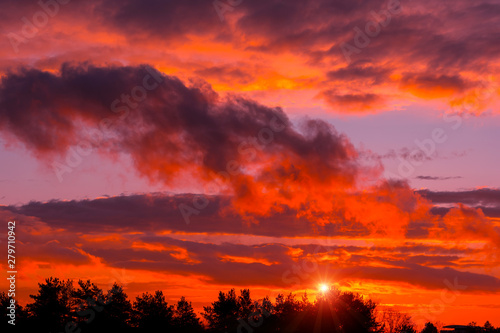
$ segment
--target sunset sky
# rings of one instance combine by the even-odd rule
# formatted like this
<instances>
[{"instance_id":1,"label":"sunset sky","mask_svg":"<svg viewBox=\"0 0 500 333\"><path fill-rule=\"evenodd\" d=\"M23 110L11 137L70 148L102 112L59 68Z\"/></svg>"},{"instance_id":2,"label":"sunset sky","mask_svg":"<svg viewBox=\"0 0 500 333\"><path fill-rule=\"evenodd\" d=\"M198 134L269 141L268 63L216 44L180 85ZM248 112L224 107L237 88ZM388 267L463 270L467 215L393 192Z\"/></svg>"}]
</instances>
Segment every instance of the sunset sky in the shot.
<instances>
[{"instance_id":1,"label":"sunset sky","mask_svg":"<svg viewBox=\"0 0 500 333\"><path fill-rule=\"evenodd\" d=\"M198 311L215 299L219 290L250 288L255 298L286 292L309 293L313 299L321 282L366 295L385 306L393 306L412 315L416 322L437 321L449 324L485 323L500 325L500 23L499 0L286 0L189 0L185 1L137 0L40 0L3 0L0 15L0 221L17 220L18 300L24 305L45 277L90 279L107 290L117 280L132 298L145 291L163 290L171 303L186 295ZM0 241L5 249L7 227ZM3 250L1 268L7 270ZM8 283L2 278L0 285L3 291Z\"/></svg>"}]
</instances>

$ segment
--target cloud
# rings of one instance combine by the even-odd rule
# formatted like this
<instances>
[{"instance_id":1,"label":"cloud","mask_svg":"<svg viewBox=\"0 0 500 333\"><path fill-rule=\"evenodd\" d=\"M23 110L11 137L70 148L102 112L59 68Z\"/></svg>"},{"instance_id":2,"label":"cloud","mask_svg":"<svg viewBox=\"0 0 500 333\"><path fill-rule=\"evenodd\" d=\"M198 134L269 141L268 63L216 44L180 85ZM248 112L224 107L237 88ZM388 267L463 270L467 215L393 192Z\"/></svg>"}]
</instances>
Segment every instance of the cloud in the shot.
<instances>
[{"instance_id":1,"label":"cloud","mask_svg":"<svg viewBox=\"0 0 500 333\"><path fill-rule=\"evenodd\" d=\"M174 77L162 75L149 66L115 66L99 67L87 64L75 65L65 64L58 74L32 69L21 69L4 77L0 86L0 127L9 142L22 144L41 160L51 162L54 156L63 156L86 139L96 152L107 155L129 154L137 171L154 182L162 182L167 188L175 188L189 174L194 183L219 187L219 191L204 196L209 204L200 209L189 225L189 232L247 234L259 236L312 236L324 233L351 239L370 237L396 243L406 240L444 239L450 242L458 239L484 242L486 246L478 256L490 255L500 245L498 229L480 210L462 205L452 209L442 216L433 214L431 200L436 204L454 195L413 191L406 183L386 181L380 178L381 169L360 162L360 154L345 136L338 133L332 125L321 120L308 118L292 123L280 108L270 108L238 95L220 96L204 81L193 79L188 85ZM173 239L153 240L131 235L135 233L186 232L188 227L179 209L181 204L192 205L203 196L187 194L172 195L150 194L76 201L32 202L22 206L4 208L15 216L26 216L42 221L55 230L72 231L61 245L62 252L78 261L99 260L114 266L125 266L130 269L161 270L168 266L172 274L204 274L217 283L229 283L228 269L241 273L258 284L261 278L277 285L282 283L275 275L291 262L281 244L271 256L244 248L240 251L219 245L212 245L212 259L205 258L203 253L210 254L209 248L201 243ZM380 279L388 272L401 274L401 279L408 277L400 271L391 272L401 264L379 261L380 267L371 267L369 259L351 255L348 259L365 268L363 278ZM430 257L417 254L410 259L419 266L460 265L453 256ZM426 270L421 284L436 288L436 282L424 280L437 272ZM495 190L489 189L474 194L495 201ZM95 234L93 239L74 239L76 233ZM49 255L53 249L41 244L34 249ZM99 128L101 140L94 140L87 133ZM68 241L71 237L83 246L75 251ZM105 233L131 233L122 239ZM361 173L375 181L365 183L359 178ZM26 99L15 98L30 90ZM111 244L101 248L99 239ZM44 116L42 123L37 121L40 111ZM220 271L209 271L209 267L221 267ZM477 277L488 285L494 282ZM355 274L347 263L347 272ZM249 218L258 225L248 223Z\"/></svg>"},{"instance_id":2,"label":"cloud","mask_svg":"<svg viewBox=\"0 0 500 333\"><path fill-rule=\"evenodd\" d=\"M405 147L400 149L391 149L385 153L379 154L372 152L368 150L362 151L359 154L362 159L373 161L379 161L385 159L396 160L405 160L416 163L420 163L437 159L447 160L450 159L454 159L463 157L467 155L467 151L453 151L449 154L445 154L439 151L435 151L432 155L428 155L425 151L418 147L410 148Z\"/></svg>"},{"instance_id":3,"label":"cloud","mask_svg":"<svg viewBox=\"0 0 500 333\"><path fill-rule=\"evenodd\" d=\"M338 133L332 125L322 120L307 118L292 123L280 108L271 108L237 95L221 97L204 81L193 79L188 86L175 77L161 75L149 66L99 67L88 64L75 65L65 64L57 74L33 69L22 69L4 77L0 86L0 126L9 142L22 144L42 161L49 163L60 172L68 167L52 164L58 156L66 157L66 163L73 153L90 148L108 158L127 153L134 162L134 169L152 182L160 182L166 189L179 191L188 186L195 186L200 196L169 197L153 196L146 200L168 202L172 209L164 215L176 219L187 205L202 219L215 216L242 216L248 221L256 222L274 216L296 216L302 226L308 222L340 234L360 232L403 235L411 222L429 218L430 205L404 183L388 182L381 178L381 166L362 163L357 150L345 135ZM121 227L141 210L130 211L123 202L130 201L130 208L146 199L140 196L113 200L130 213L129 218L122 212L116 213L124 218ZM80 212L82 205L98 206L103 201L95 200L90 202L70 202L71 212ZM44 205L33 203L23 208L35 211ZM16 98L26 91L32 92L25 99ZM60 223L78 217L62 217ZM53 206L64 206L68 204L55 202ZM41 122L37 120L41 112L44 116Z\"/></svg>"},{"instance_id":4,"label":"cloud","mask_svg":"<svg viewBox=\"0 0 500 333\"><path fill-rule=\"evenodd\" d=\"M233 196L236 209L243 213L267 214L283 205L295 209L308 205L311 210L324 210L325 197L356 186L358 170L363 167L358 163L356 150L346 137L336 131L332 125L317 119L304 119L294 126L280 108L270 108L239 96L219 97L206 82L194 79L189 87L175 77L163 76L148 66L134 67L97 67L90 65L66 65L56 74L30 69L10 73L2 79L0 90L0 126L10 142L19 142L42 160L53 160L55 156L63 156L74 149L84 150L90 148L109 156L121 153L130 155L138 172L155 182L159 181L170 187L183 186L179 176L218 189L217 194L226 192ZM25 99L17 98L27 91L31 92ZM315 192L303 192L302 188L315 188ZM155 87L148 92L144 87Z\"/></svg>"},{"instance_id":5,"label":"cloud","mask_svg":"<svg viewBox=\"0 0 500 333\"><path fill-rule=\"evenodd\" d=\"M281 211L274 211L270 215L256 217L258 224L248 224L245 217L229 209L232 204L231 197L213 196L209 198L210 204L191 219L190 225L186 224L179 209L180 205L192 203L198 195L189 194L169 195L159 193L101 198L92 200L50 201L45 203L33 202L20 206L4 206L3 211L13 219L20 219L28 217L46 223L56 230L70 229L75 233L89 235L87 241L99 241L99 234L105 233L113 236L102 238L108 241L121 241L113 235L121 233L153 233L186 235L220 235L221 239L227 236L244 234L249 236L280 237L297 238L325 236L343 239L386 239L396 243L407 240L416 241L424 241L438 238L453 241L463 239L482 241L497 246L500 232L493 222L487 219L481 210L461 204L457 207L443 212L437 211L421 197L405 187L392 187L387 184L371 192L367 191L337 198L339 202L333 211L328 210L311 215L288 208ZM203 239L197 236L193 239Z\"/></svg>"},{"instance_id":6,"label":"cloud","mask_svg":"<svg viewBox=\"0 0 500 333\"><path fill-rule=\"evenodd\" d=\"M232 205L229 197L213 196L209 197L210 204L197 215L191 219L190 224L186 224L179 209L180 204L192 204L193 200L198 195L192 194L166 195L159 193L151 194L120 196L79 201L75 200L67 201L32 202L18 207L10 206L3 207L4 211L10 213L11 218L30 216L46 222L54 228L69 228L75 231L89 235L102 233L131 232L160 232L164 230L175 232L231 234L242 234L260 236L283 237L315 237L319 234L353 237L369 233L367 229L359 222L338 219L322 226L316 226L304 217L297 217L297 212L289 209L266 217L259 217L259 227L252 227L238 215L224 213Z\"/></svg>"},{"instance_id":7,"label":"cloud","mask_svg":"<svg viewBox=\"0 0 500 333\"><path fill-rule=\"evenodd\" d=\"M75 152L90 151L112 159L125 154L133 161L133 171L175 193L192 192L197 194L138 194L97 199L39 202L0 208L1 220L20 220L19 239L23 241L20 256L32 281L51 274L63 277L86 276L103 280L112 268L124 268L137 274L134 283L161 288L200 280L202 288L231 285L290 288L282 274L317 256L318 270L299 281L304 288L317 284L317 273L332 272L340 283L388 283L407 291L407 284L423 289L442 291L444 278L468 286L466 292L498 293L498 255L500 206L498 189L482 189L457 192L415 191L406 184L383 180L380 159L428 159L403 148L369 159L329 122L307 117L292 122L281 108L269 105L320 107L336 112L381 112L413 103L447 103L454 108L480 113L498 102L499 4L493 1L454 1L446 5L430 1L401 1L401 13L391 16L390 21L348 64L339 45L354 42L356 28L362 29L376 16L382 17L389 1L276 1L245 1L226 12L222 23L211 1L177 2L172 1L100 0L93 2L70 2L15 53L7 37L0 40L0 129L5 145L24 145L36 158L52 167L54 161L70 161ZM23 16L31 19L40 6L34 1L4 1L0 27L6 32L21 34ZM179 208L182 204L192 207L206 199L209 203L193 215L188 226ZM316 242L335 238L315 256ZM447 180L455 177L421 176L420 180Z\"/></svg>"},{"instance_id":8,"label":"cloud","mask_svg":"<svg viewBox=\"0 0 500 333\"><path fill-rule=\"evenodd\" d=\"M37 35L19 46L22 56L16 56L7 38L1 41L3 48L0 66L5 73L14 66L34 66L54 70L67 60L89 60L102 65L109 64L109 59L124 64L138 65L145 62L181 77L200 76L215 85L222 85L228 90L259 91L268 89L297 91L314 90L313 97L324 100L329 108L336 112L382 112L416 95L419 102L436 99L453 107L479 113L498 102L498 85L493 78L500 72L496 60L500 52L495 14L500 11L498 4L487 0L473 2L461 0L444 7L428 0L418 2L400 1L400 11L387 18L388 1L354 1L346 5L344 1L289 1L285 4L279 1L244 1L224 12L222 23L212 2L196 1L190 3L128 0L120 2L113 0L101 0L91 3L72 3L64 6ZM4 10L9 13L1 23L3 30L21 34L22 16L30 19L40 8L36 3L7 1ZM355 28L363 31L368 22L379 22L380 32L369 39L368 45L352 56L352 63L347 62L340 47L344 43L354 44ZM227 63L227 53L231 53L231 67ZM309 98L302 103L314 102Z\"/></svg>"},{"instance_id":9,"label":"cloud","mask_svg":"<svg viewBox=\"0 0 500 333\"><path fill-rule=\"evenodd\" d=\"M492 261L484 261L485 250L463 244L435 243L428 245L408 240L397 246L391 246L392 239L387 236L380 246L366 245L334 245L327 242L322 245L308 243L305 239L298 239L294 245L284 245L285 239L277 237L273 243L241 244L236 242L237 238L259 233L260 225L246 225L248 229L219 243L220 234L216 232L205 233L203 242L190 237L189 232L177 235L163 233L159 221L155 230L144 227L146 221L150 220L150 216L136 217L134 228L121 228L117 225L113 230L104 228L98 230L88 222L67 219L65 224L59 223L52 218L35 218L28 215L17 215L19 237L23 239L22 265L37 263L39 272L59 269L59 274L63 273L60 267L71 264L73 270L90 265L95 265L109 269L124 269L129 272L147 272L151 278L159 274L192 277L197 276L210 285L233 285L272 288L299 288L314 285L318 274L326 273L328 278L339 283L358 281L374 281L386 283L407 284L430 290L445 289L444 278L453 283L456 278L459 284L468 287L464 292L499 292L498 279L491 275L466 271L472 267L487 269ZM101 212L107 211L108 220L113 220L114 211L105 209L116 205L111 198L99 203ZM314 271L306 271L298 275L295 267L314 267ZM85 232L85 224L95 228L95 233ZM58 212L47 203L46 211ZM54 263L58 264L45 268L44 263ZM2 208L0 215L10 213ZM191 233L195 234L200 230L196 227ZM277 225L276 229L285 227Z\"/></svg>"},{"instance_id":10,"label":"cloud","mask_svg":"<svg viewBox=\"0 0 500 333\"><path fill-rule=\"evenodd\" d=\"M484 240L488 242L497 250L500 246L500 229L495 223L493 219L500 216L500 194L498 189L492 188L485 188L467 191L439 191L421 190L417 192L430 201L436 206L432 208L431 212L442 217L440 224L433 228L431 234L442 239L447 239L454 238L463 240L468 239Z\"/></svg>"},{"instance_id":11,"label":"cloud","mask_svg":"<svg viewBox=\"0 0 500 333\"><path fill-rule=\"evenodd\" d=\"M95 3L93 13L100 21L99 23L111 29L120 31L130 38L134 40L146 37L153 37L171 42L188 41L190 34L200 35L209 35L226 30L224 25L221 24L214 7L212 3L200 0L189 3L168 2L152 0L146 2L137 0L115 1L117 0L106 0Z\"/></svg>"},{"instance_id":12,"label":"cloud","mask_svg":"<svg viewBox=\"0 0 500 333\"><path fill-rule=\"evenodd\" d=\"M466 191L436 191L424 190L418 191L421 195L427 198L436 204L463 203L472 206L500 206L500 190L493 188L481 188L483 189L478 189Z\"/></svg>"},{"instance_id":13,"label":"cloud","mask_svg":"<svg viewBox=\"0 0 500 333\"><path fill-rule=\"evenodd\" d=\"M424 180L445 180L456 179L460 179L463 177L459 176L450 176L446 177L428 176L424 176L420 175L414 178Z\"/></svg>"},{"instance_id":14,"label":"cloud","mask_svg":"<svg viewBox=\"0 0 500 333\"><path fill-rule=\"evenodd\" d=\"M467 88L467 84L463 78L457 76L439 75L441 76L433 75L417 75L413 73L410 73L403 76L401 83L402 88L421 98L428 99L447 97L463 92Z\"/></svg>"},{"instance_id":15,"label":"cloud","mask_svg":"<svg viewBox=\"0 0 500 333\"><path fill-rule=\"evenodd\" d=\"M320 95L331 105L346 110L360 111L369 110L376 108L380 108L384 104L383 101L384 101L383 97L370 93L362 93L342 94L334 90L327 90L320 93Z\"/></svg>"},{"instance_id":16,"label":"cloud","mask_svg":"<svg viewBox=\"0 0 500 333\"><path fill-rule=\"evenodd\" d=\"M346 67L342 67L338 69L330 71L326 73L327 78L333 81L337 80L352 81L356 81L362 83L364 82L368 84L379 84L390 80L391 68L376 67L371 64L357 61L350 64Z\"/></svg>"}]
</instances>

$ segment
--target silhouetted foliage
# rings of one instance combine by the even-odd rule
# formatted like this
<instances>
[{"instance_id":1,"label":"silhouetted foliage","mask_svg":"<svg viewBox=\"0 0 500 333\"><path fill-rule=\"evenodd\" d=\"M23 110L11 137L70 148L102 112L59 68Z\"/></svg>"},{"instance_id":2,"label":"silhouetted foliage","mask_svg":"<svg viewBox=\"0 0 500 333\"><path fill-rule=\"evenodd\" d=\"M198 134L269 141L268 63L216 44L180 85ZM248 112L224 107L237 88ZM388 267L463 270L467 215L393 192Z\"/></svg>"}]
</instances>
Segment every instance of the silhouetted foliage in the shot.
<instances>
[{"instance_id":1,"label":"silhouetted foliage","mask_svg":"<svg viewBox=\"0 0 500 333\"><path fill-rule=\"evenodd\" d=\"M312 318L314 310L308 301L306 295L301 302L296 299L294 294L290 294L285 297L283 294L279 294L276 298L274 308L271 312L269 321L266 319L265 323L271 323L262 330L265 331L269 331L273 332L277 331L290 332L299 332L305 329L310 323L310 319Z\"/></svg>"},{"instance_id":2,"label":"silhouetted foliage","mask_svg":"<svg viewBox=\"0 0 500 333\"><path fill-rule=\"evenodd\" d=\"M185 297L180 297L182 298L178 301L174 311L174 326L176 331L178 332L195 333L203 331L203 326L202 326L199 318L197 317L191 304L191 302L186 301Z\"/></svg>"},{"instance_id":3,"label":"silhouetted foliage","mask_svg":"<svg viewBox=\"0 0 500 333\"><path fill-rule=\"evenodd\" d=\"M101 314L104 309L105 297L102 290L96 285L90 282L90 280L85 281L79 280L78 283L78 288L74 291L73 296L75 298L77 306L77 316L75 321L78 325L78 328L85 332L97 332L102 331L102 329L105 325L103 315Z\"/></svg>"},{"instance_id":4,"label":"silhouetted foliage","mask_svg":"<svg viewBox=\"0 0 500 333\"><path fill-rule=\"evenodd\" d=\"M235 331L238 325L237 319L240 317L240 305L234 289L232 289L226 293L219 291L218 301L213 302L211 306L205 306L203 316L206 320L208 324L208 329L214 331L226 332L227 331Z\"/></svg>"},{"instance_id":5,"label":"silhouetted foliage","mask_svg":"<svg viewBox=\"0 0 500 333\"><path fill-rule=\"evenodd\" d=\"M121 331L126 330L129 326L131 321L132 313L132 306L127 296L123 291L123 287L115 283L114 283L111 289L106 293L105 298L105 302L103 306L102 316L103 320L106 324L105 326L109 328L108 333L112 330L117 330Z\"/></svg>"},{"instance_id":6,"label":"silhouetted foliage","mask_svg":"<svg viewBox=\"0 0 500 333\"><path fill-rule=\"evenodd\" d=\"M148 332L156 328L161 327L166 330L171 330L173 326L173 306L169 306L166 301L162 291L156 291L154 295L148 293L144 293L140 296L136 297L133 307L134 313L133 319L134 325L138 327L141 332Z\"/></svg>"},{"instance_id":7,"label":"silhouetted foliage","mask_svg":"<svg viewBox=\"0 0 500 333\"><path fill-rule=\"evenodd\" d=\"M429 322L428 321L425 325L424 329L420 332L423 333L439 333L437 328L433 323Z\"/></svg>"},{"instance_id":8,"label":"silhouetted foliage","mask_svg":"<svg viewBox=\"0 0 500 333\"><path fill-rule=\"evenodd\" d=\"M486 321L483 327L484 327L484 332L489 333L500 333L500 327L495 328L489 321Z\"/></svg>"},{"instance_id":9,"label":"silhouetted foliage","mask_svg":"<svg viewBox=\"0 0 500 333\"><path fill-rule=\"evenodd\" d=\"M410 316L408 314L402 313L394 309L383 311L380 320L381 328L380 328L383 333L404 333L402 332L411 333L416 333L415 325L413 323Z\"/></svg>"},{"instance_id":10,"label":"silhouetted foliage","mask_svg":"<svg viewBox=\"0 0 500 333\"><path fill-rule=\"evenodd\" d=\"M55 332L65 330L66 325L73 322L76 302L73 296L74 292L72 281L69 280L65 281L52 277L45 280L45 283L38 283L39 289L38 294L29 296L35 301L26 306L29 316L30 321L32 326Z\"/></svg>"},{"instance_id":11,"label":"silhouetted foliage","mask_svg":"<svg viewBox=\"0 0 500 333\"><path fill-rule=\"evenodd\" d=\"M183 297L174 305L168 305L167 300L162 291L157 291L152 294L146 292L136 298L132 305L122 287L116 283L106 293L90 281L78 281L76 290L71 280L64 281L56 278L49 278L39 285L38 294L29 296L34 300L24 308L16 305L16 327L22 331L51 332L90 332L94 333L109 332L148 332L201 333L205 331L216 333L301 333L305 332L324 333L417 333L410 316L393 309L379 312L380 318L376 318L377 305L372 301L352 292L344 292L334 289L319 295L315 302L310 302L306 294L299 299L291 293L287 295L279 294L273 303L268 297L258 300L253 300L248 289L241 290L238 296L233 288L226 293L220 292L216 301L205 307L202 315L207 324L206 328L202 325L191 304ZM496 328L487 321L482 328L472 321L469 325L470 332L500 333L500 328ZM0 293L1 315L6 318L10 298L4 293ZM429 321L421 333L438 333L436 326Z\"/></svg>"},{"instance_id":12,"label":"silhouetted foliage","mask_svg":"<svg viewBox=\"0 0 500 333\"><path fill-rule=\"evenodd\" d=\"M213 302L211 306L205 307L204 317L209 324L209 330L216 332L275 332L308 332L312 329L317 333L328 332L376 332L378 327L375 317L376 304L369 300L365 300L357 294L333 290L325 294L314 303L310 303L305 294L300 301L292 294L285 296L281 294L277 296L274 307L267 297L258 302L251 301L249 290L242 290L241 295L237 298L234 289L226 293L221 292L217 301Z\"/></svg>"},{"instance_id":13,"label":"silhouetted foliage","mask_svg":"<svg viewBox=\"0 0 500 333\"><path fill-rule=\"evenodd\" d=\"M375 314L376 304L370 300L366 300L360 295L350 292L341 292L338 290L332 290L319 299L318 304L319 316L321 321L329 323L326 330L337 332L369 332L378 331L379 326L376 320Z\"/></svg>"}]
</instances>

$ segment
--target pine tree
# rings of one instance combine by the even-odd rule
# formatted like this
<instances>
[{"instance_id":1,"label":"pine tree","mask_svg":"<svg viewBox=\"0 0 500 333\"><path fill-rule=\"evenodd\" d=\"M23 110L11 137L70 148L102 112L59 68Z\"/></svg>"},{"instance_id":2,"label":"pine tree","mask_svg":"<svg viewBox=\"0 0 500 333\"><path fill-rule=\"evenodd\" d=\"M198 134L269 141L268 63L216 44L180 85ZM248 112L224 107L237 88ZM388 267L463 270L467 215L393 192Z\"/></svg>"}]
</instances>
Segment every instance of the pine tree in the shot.
<instances>
[{"instance_id":1,"label":"pine tree","mask_svg":"<svg viewBox=\"0 0 500 333\"><path fill-rule=\"evenodd\" d=\"M200 332L204 329L199 319L196 315L192 306L191 302L186 301L185 297L183 295L177 303L174 313L174 321L177 332Z\"/></svg>"},{"instance_id":2,"label":"pine tree","mask_svg":"<svg viewBox=\"0 0 500 333\"><path fill-rule=\"evenodd\" d=\"M47 331L63 331L67 324L77 321L76 312L76 304L73 297L74 290L73 285L71 280L64 281L57 278L50 277L43 283L38 284L39 287L38 294L29 296L35 301L26 306L28 312L31 320L34 326Z\"/></svg>"},{"instance_id":3,"label":"pine tree","mask_svg":"<svg viewBox=\"0 0 500 333\"><path fill-rule=\"evenodd\" d=\"M136 297L133 307L134 313L134 324L139 327L142 331L148 332L158 328L168 331L173 327L173 306L169 306L162 291L156 291L154 295L148 293L144 293L140 296Z\"/></svg>"}]
</instances>

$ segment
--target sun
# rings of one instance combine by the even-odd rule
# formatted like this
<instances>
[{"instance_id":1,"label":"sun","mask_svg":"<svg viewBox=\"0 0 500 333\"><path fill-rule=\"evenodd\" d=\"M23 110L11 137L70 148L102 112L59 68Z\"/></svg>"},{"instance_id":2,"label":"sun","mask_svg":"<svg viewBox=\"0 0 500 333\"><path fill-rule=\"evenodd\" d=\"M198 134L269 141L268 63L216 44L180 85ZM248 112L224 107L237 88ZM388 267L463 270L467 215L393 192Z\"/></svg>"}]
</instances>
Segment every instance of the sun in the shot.
<instances>
[{"instance_id":1,"label":"sun","mask_svg":"<svg viewBox=\"0 0 500 333\"><path fill-rule=\"evenodd\" d=\"M323 293L325 293L329 290L329 286L326 284L320 284L319 286L319 290Z\"/></svg>"}]
</instances>

